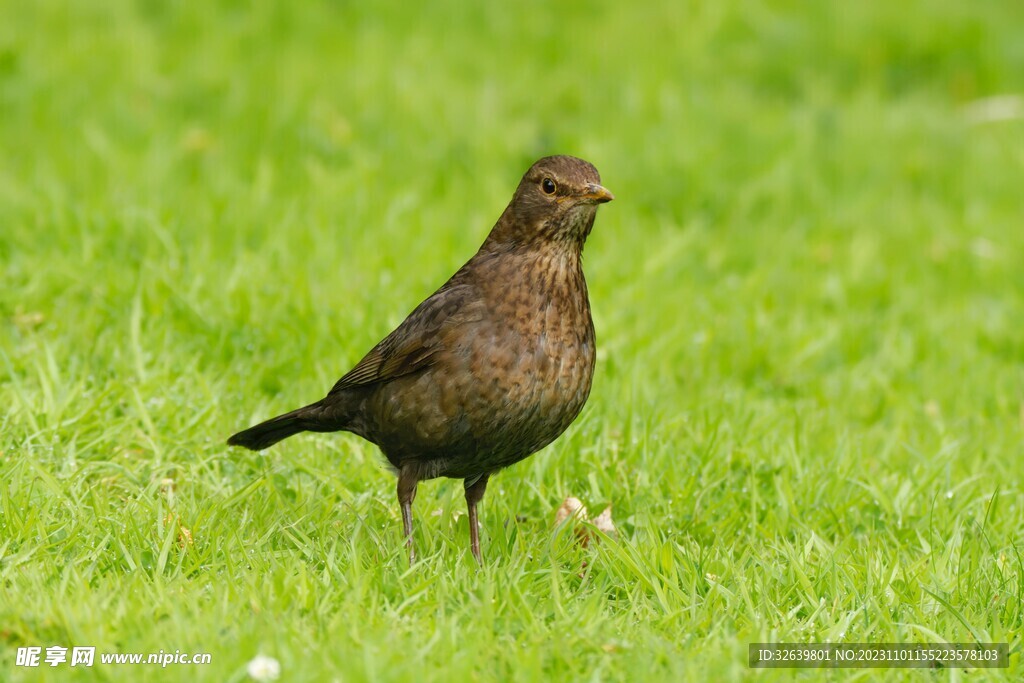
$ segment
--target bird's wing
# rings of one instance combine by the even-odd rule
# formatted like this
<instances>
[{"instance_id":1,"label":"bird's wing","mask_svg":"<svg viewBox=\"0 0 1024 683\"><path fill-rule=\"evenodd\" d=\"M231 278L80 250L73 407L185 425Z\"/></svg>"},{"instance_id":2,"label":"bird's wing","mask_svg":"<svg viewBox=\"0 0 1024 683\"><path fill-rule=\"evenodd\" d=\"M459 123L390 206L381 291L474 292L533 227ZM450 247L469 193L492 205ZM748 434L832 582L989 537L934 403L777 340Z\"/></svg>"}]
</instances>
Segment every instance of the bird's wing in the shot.
<instances>
[{"instance_id":1,"label":"bird's wing","mask_svg":"<svg viewBox=\"0 0 1024 683\"><path fill-rule=\"evenodd\" d=\"M378 344L351 370L337 382L328 395L356 386L363 386L386 381L429 367L435 355L444 350L449 331L457 326L483 318L483 305L474 294L474 289L467 285L445 286L419 305L394 331Z\"/></svg>"}]
</instances>

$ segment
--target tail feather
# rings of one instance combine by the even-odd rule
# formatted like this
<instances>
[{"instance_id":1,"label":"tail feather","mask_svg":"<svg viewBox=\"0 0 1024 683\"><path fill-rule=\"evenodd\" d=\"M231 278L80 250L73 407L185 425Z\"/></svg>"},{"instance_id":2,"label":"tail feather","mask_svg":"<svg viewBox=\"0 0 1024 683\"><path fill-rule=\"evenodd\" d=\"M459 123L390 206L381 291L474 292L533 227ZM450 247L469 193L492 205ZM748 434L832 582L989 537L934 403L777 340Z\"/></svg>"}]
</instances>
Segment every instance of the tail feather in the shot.
<instances>
[{"instance_id":1,"label":"tail feather","mask_svg":"<svg viewBox=\"0 0 1024 683\"><path fill-rule=\"evenodd\" d=\"M228 445L241 446L256 451L265 449L286 438L307 430L312 426L307 418L310 405L273 418L235 434L228 439Z\"/></svg>"}]
</instances>

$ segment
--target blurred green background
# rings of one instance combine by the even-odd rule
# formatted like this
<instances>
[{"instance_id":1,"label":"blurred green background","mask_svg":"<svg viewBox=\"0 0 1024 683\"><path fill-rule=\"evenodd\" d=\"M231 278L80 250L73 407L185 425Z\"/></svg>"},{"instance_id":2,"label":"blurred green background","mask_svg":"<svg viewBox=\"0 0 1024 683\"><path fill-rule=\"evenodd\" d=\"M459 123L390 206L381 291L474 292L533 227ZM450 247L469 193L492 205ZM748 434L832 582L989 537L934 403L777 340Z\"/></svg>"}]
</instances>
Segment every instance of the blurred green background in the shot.
<instances>
[{"instance_id":1,"label":"blurred green background","mask_svg":"<svg viewBox=\"0 0 1024 683\"><path fill-rule=\"evenodd\" d=\"M428 3L62 2L0 3L0 679L9 680L247 680L246 663L261 652L280 661L283 680L746 679L749 641L1010 641L1016 672L1024 607L1024 39L1024 5L1016 2L874 2ZM469 558L460 482L424 484L415 508L423 562L406 567L392 482L373 447L349 435L301 436L261 455L226 449L223 439L251 422L315 399L474 252L534 159L559 152L591 160L618 199L602 209L584 256L600 349L591 403L565 438L495 479L482 510L485 570ZM210 666L15 667L17 647L95 645L99 652L211 652ZM597 510L611 502L620 536L583 549L551 518L568 493ZM1015 674L975 671L970 680Z\"/></svg>"}]
</instances>

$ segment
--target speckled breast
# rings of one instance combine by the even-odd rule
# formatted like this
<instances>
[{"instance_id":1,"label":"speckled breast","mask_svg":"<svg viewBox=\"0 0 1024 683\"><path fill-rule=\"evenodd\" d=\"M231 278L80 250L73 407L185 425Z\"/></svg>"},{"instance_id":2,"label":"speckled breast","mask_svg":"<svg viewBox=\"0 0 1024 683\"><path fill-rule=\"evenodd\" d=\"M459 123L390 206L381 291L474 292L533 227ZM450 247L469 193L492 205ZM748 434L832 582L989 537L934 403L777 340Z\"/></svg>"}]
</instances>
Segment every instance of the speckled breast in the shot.
<instances>
[{"instance_id":1,"label":"speckled breast","mask_svg":"<svg viewBox=\"0 0 1024 683\"><path fill-rule=\"evenodd\" d=\"M375 399L373 439L396 468L415 460L422 479L439 476L468 477L505 467L532 454L558 437L578 416L590 392L595 362L595 338L584 278L577 257L576 261L538 262L527 268L513 262L504 265L515 270L517 278L505 277L502 271L491 272L479 318L464 330L457 332L434 368L390 384Z\"/></svg>"}]
</instances>

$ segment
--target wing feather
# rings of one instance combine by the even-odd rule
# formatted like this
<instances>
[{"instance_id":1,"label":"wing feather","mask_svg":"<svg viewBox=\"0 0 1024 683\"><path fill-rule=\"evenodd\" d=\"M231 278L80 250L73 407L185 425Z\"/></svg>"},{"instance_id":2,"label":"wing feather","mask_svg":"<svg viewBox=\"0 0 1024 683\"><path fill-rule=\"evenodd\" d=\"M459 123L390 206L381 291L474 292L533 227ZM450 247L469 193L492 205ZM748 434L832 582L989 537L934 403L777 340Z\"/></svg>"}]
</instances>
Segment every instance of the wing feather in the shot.
<instances>
[{"instance_id":1,"label":"wing feather","mask_svg":"<svg viewBox=\"0 0 1024 683\"><path fill-rule=\"evenodd\" d=\"M474 294L473 288L467 285L445 286L422 303L389 335L375 346L361 361L337 382L328 395L356 386L365 386L388 381L428 368L436 356L444 350L448 331L455 326L482 319L483 307Z\"/></svg>"}]
</instances>

